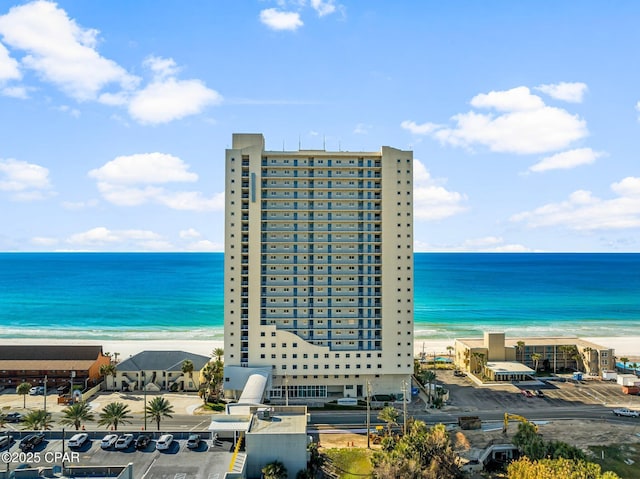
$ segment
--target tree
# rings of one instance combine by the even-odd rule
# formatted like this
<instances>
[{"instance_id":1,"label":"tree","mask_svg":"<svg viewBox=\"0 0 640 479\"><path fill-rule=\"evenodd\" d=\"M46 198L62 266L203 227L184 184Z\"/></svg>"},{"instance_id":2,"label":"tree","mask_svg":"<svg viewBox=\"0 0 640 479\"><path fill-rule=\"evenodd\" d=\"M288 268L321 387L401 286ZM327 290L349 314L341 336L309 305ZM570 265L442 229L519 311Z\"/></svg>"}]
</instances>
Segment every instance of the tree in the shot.
<instances>
[{"instance_id":1,"label":"tree","mask_svg":"<svg viewBox=\"0 0 640 479\"><path fill-rule=\"evenodd\" d=\"M216 361L222 361L222 359L224 355L224 349L218 347L213 350L212 355Z\"/></svg>"},{"instance_id":2,"label":"tree","mask_svg":"<svg viewBox=\"0 0 640 479\"><path fill-rule=\"evenodd\" d=\"M449 345L446 348L450 359L452 358L452 354L454 350L454 347Z\"/></svg>"},{"instance_id":3,"label":"tree","mask_svg":"<svg viewBox=\"0 0 640 479\"><path fill-rule=\"evenodd\" d=\"M29 392L32 387L31 383L24 382L19 385L18 385L16 389L16 393L23 396L23 409L26 408L26 396Z\"/></svg>"},{"instance_id":4,"label":"tree","mask_svg":"<svg viewBox=\"0 0 640 479\"><path fill-rule=\"evenodd\" d=\"M568 367L568 364L567 364L569 353L573 350L574 346L570 345L561 345L557 348L562 352L564 364L564 370L566 371Z\"/></svg>"},{"instance_id":5,"label":"tree","mask_svg":"<svg viewBox=\"0 0 640 479\"><path fill-rule=\"evenodd\" d=\"M516 343L516 348L517 350L520 354L520 362L523 363L524 363L525 359L524 355L525 347L525 342L521 340Z\"/></svg>"},{"instance_id":6,"label":"tree","mask_svg":"<svg viewBox=\"0 0 640 479\"><path fill-rule=\"evenodd\" d=\"M160 429L160 422L163 417L171 418L174 411L168 400L161 397L156 397L147 405L146 409L147 413L152 420L156 421L158 432Z\"/></svg>"},{"instance_id":7,"label":"tree","mask_svg":"<svg viewBox=\"0 0 640 479\"><path fill-rule=\"evenodd\" d=\"M115 389L115 381L117 373L117 369L115 365L112 363L105 363L107 364L102 364L99 369L99 374L106 379L107 376L111 375L113 378L113 389Z\"/></svg>"},{"instance_id":8,"label":"tree","mask_svg":"<svg viewBox=\"0 0 640 479\"><path fill-rule=\"evenodd\" d=\"M629 358L627 357L621 357L619 358L623 365L624 373L626 373L626 365L629 361Z\"/></svg>"},{"instance_id":9,"label":"tree","mask_svg":"<svg viewBox=\"0 0 640 479\"><path fill-rule=\"evenodd\" d=\"M52 428L51 413L43 410L37 410L31 412L27 414L23 417L23 429L28 430L48 430Z\"/></svg>"},{"instance_id":10,"label":"tree","mask_svg":"<svg viewBox=\"0 0 640 479\"><path fill-rule=\"evenodd\" d=\"M373 474L376 479L454 479L463 477L458 464L458 457L452 447L444 425L439 424L429 428L421 421L412 421L407 434L395 442L390 441L389 446L385 449L374 452L371 460L373 467Z\"/></svg>"},{"instance_id":11,"label":"tree","mask_svg":"<svg viewBox=\"0 0 640 479\"><path fill-rule=\"evenodd\" d=\"M200 393L206 405L208 397L212 394L214 394L216 398L218 397L223 383L224 375L224 363L219 359L215 359L217 360L211 361L204 366L201 372L202 381L201 384Z\"/></svg>"},{"instance_id":12,"label":"tree","mask_svg":"<svg viewBox=\"0 0 640 479\"><path fill-rule=\"evenodd\" d=\"M113 427L113 430L117 430L118 424L131 423L130 419L132 418L128 406L123 403L117 402L112 402L105 406L100 414L100 418L98 422L99 426Z\"/></svg>"},{"instance_id":13,"label":"tree","mask_svg":"<svg viewBox=\"0 0 640 479\"><path fill-rule=\"evenodd\" d=\"M475 365L474 370L474 374L483 373L485 364L486 364L486 356L484 353L480 352L474 352L473 351L472 356L474 359L474 363Z\"/></svg>"},{"instance_id":14,"label":"tree","mask_svg":"<svg viewBox=\"0 0 640 479\"><path fill-rule=\"evenodd\" d=\"M518 430L514 436L512 442L523 454L532 459L536 460L545 457L546 451L546 446L541 436L537 433L536 426L530 423L518 423Z\"/></svg>"},{"instance_id":15,"label":"tree","mask_svg":"<svg viewBox=\"0 0 640 479\"><path fill-rule=\"evenodd\" d=\"M91 407L84 401L73 404L62 410L63 417L60 421L61 424L66 425L74 425L75 430L79 430L82 422L92 421L94 417L91 411Z\"/></svg>"},{"instance_id":16,"label":"tree","mask_svg":"<svg viewBox=\"0 0 640 479\"><path fill-rule=\"evenodd\" d=\"M585 363L585 372L590 372L591 370L591 353L594 349L590 347L585 347L583 350L584 359Z\"/></svg>"},{"instance_id":17,"label":"tree","mask_svg":"<svg viewBox=\"0 0 640 479\"><path fill-rule=\"evenodd\" d=\"M3 427L5 427L6 423L6 416L1 411L0 414L0 428Z\"/></svg>"},{"instance_id":18,"label":"tree","mask_svg":"<svg viewBox=\"0 0 640 479\"><path fill-rule=\"evenodd\" d=\"M182 364L181 369L183 374L188 375L191 380L193 380L193 377L194 365L192 361L188 359L185 359Z\"/></svg>"},{"instance_id":19,"label":"tree","mask_svg":"<svg viewBox=\"0 0 640 479\"><path fill-rule=\"evenodd\" d=\"M428 401L430 405L432 402L432 385L436 379L436 373L432 371L424 371L421 376L421 381L423 381L423 384L427 383L428 389Z\"/></svg>"},{"instance_id":20,"label":"tree","mask_svg":"<svg viewBox=\"0 0 640 479\"><path fill-rule=\"evenodd\" d=\"M277 460L268 464L260 470L264 476L264 479L286 479L288 476L287 470L283 463Z\"/></svg>"},{"instance_id":21,"label":"tree","mask_svg":"<svg viewBox=\"0 0 640 479\"><path fill-rule=\"evenodd\" d=\"M534 362L534 369L536 372L537 374L539 363L539 362L542 358L542 354L538 353L533 353L532 355L531 353L531 358Z\"/></svg>"},{"instance_id":22,"label":"tree","mask_svg":"<svg viewBox=\"0 0 640 479\"><path fill-rule=\"evenodd\" d=\"M399 412L392 406L387 406L382 409L378 415L377 418L382 421L387 423L387 429L388 435L391 435L391 429L393 425L397 425L397 420L399 416Z\"/></svg>"},{"instance_id":23,"label":"tree","mask_svg":"<svg viewBox=\"0 0 640 479\"><path fill-rule=\"evenodd\" d=\"M507 468L507 479L551 478L592 479L620 479L618 475L610 471L602 472L600 465L582 460L573 460L561 458L557 459L544 459L537 461L532 461L530 458L524 457L511 463Z\"/></svg>"}]
</instances>

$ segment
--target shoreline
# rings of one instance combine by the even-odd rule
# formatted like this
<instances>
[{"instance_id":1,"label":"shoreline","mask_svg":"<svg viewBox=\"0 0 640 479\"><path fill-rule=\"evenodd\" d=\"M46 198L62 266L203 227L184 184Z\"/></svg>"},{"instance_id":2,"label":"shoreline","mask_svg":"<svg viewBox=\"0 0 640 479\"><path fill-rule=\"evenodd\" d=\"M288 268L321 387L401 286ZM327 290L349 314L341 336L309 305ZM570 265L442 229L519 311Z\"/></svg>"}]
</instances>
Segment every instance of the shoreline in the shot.
<instances>
[{"instance_id":1,"label":"shoreline","mask_svg":"<svg viewBox=\"0 0 640 479\"><path fill-rule=\"evenodd\" d=\"M76 346L83 345L101 345L104 352L119 353L118 360L122 361L140 352L147 350L181 350L210 357L212 352L215 348L224 348L224 343L220 340L112 340L41 338L4 338L5 345L72 345ZM617 357L627 357L631 360L640 361L640 337L625 337L580 337L580 338L608 348L613 348ZM428 356L434 355L448 357L447 346L454 346L454 340L444 339L415 339L414 344L414 356L418 356L423 352Z\"/></svg>"}]
</instances>

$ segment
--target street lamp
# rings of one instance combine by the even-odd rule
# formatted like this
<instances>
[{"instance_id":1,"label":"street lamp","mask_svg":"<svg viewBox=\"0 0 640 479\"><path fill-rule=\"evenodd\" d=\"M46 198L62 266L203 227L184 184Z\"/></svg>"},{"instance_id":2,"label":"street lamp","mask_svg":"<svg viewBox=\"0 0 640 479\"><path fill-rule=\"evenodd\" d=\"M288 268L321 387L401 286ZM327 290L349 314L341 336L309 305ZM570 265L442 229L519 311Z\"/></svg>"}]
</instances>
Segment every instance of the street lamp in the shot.
<instances>
[{"instance_id":1,"label":"street lamp","mask_svg":"<svg viewBox=\"0 0 640 479\"><path fill-rule=\"evenodd\" d=\"M46 405L47 398L47 375L45 375L44 378L44 410L46 416L47 404Z\"/></svg>"},{"instance_id":2,"label":"street lamp","mask_svg":"<svg viewBox=\"0 0 640 479\"><path fill-rule=\"evenodd\" d=\"M407 384L406 380L402 380L403 403L403 435L407 436L406 435L407 410L407 405L406 407L407 401Z\"/></svg>"},{"instance_id":3,"label":"street lamp","mask_svg":"<svg viewBox=\"0 0 640 479\"><path fill-rule=\"evenodd\" d=\"M146 432L147 426L147 401L146 380L146 376L145 371L141 371L141 376L143 379L142 383L143 387L144 397L144 429Z\"/></svg>"}]
</instances>

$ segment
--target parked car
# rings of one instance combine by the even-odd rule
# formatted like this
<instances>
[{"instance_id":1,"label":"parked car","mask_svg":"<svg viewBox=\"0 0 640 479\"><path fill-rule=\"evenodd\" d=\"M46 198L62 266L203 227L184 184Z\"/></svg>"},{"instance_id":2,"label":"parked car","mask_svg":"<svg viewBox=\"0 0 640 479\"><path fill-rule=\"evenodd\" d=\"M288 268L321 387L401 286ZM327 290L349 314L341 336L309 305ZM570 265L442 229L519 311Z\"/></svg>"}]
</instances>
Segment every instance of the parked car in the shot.
<instances>
[{"instance_id":1,"label":"parked car","mask_svg":"<svg viewBox=\"0 0 640 479\"><path fill-rule=\"evenodd\" d=\"M168 450L171 445L173 441L173 435L169 434L164 434L166 435L163 435L157 440L156 445L156 449L159 450Z\"/></svg>"},{"instance_id":2,"label":"parked car","mask_svg":"<svg viewBox=\"0 0 640 479\"><path fill-rule=\"evenodd\" d=\"M102 449L106 449L110 448L114 446L118 438L119 437L115 434L109 434L104 436L101 442L101 447Z\"/></svg>"},{"instance_id":3,"label":"parked car","mask_svg":"<svg viewBox=\"0 0 640 479\"><path fill-rule=\"evenodd\" d=\"M118 438L115 444L115 449L126 449L132 444L134 440L134 436L131 434L124 434Z\"/></svg>"},{"instance_id":4,"label":"parked car","mask_svg":"<svg viewBox=\"0 0 640 479\"><path fill-rule=\"evenodd\" d=\"M22 451L30 451L38 445L44 441L44 433L34 433L28 435L23 438L19 446Z\"/></svg>"},{"instance_id":5,"label":"parked car","mask_svg":"<svg viewBox=\"0 0 640 479\"><path fill-rule=\"evenodd\" d=\"M57 388L57 392L59 395L63 395L68 393L70 389L70 385L68 384L64 385L62 385Z\"/></svg>"},{"instance_id":6,"label":"parked car","mask_svg":"<svg viewBox=\"0 0 640 479\"><path fill-rule=\"evenodd\" d=\"M138 449L144 449L147 447L151 440L149 436L144 434L142 434L136 438L135 444L135 448Z\"/></svg>"},{"instance_id":7,"label":"parked car","mask_svg":"<svg viewBox=\"0 0 640 479\"><path fill-rule=\"evenodd\" d=\"M44 386L35 386L29 389L29 395L44 395L45 391L45 390Z\"/></svg>"},{"instance_id":8,"label":"parked car","mask_svg":"<svg viewBox=\"0 0 640 479\"><path fill-rule=\"evenodd\" d=\"M9 435L0 435L0 450L2 450L6 448L9 448L13 442L13 437Z\"/></svg>"},{"instance_id":9,"label":"parked car","mask_svg":"<svg viewBox=\"0 0 640 479\"><path fill-rule=\"evenodd\" d=\"M17 412L10 412L12 413L8 413L5 417L5 421L10 423L14 423L21 422L23 419L23 415Z\"/></svg>"},{"instance_id":10,"label":"parked car","mask_svg":"<svg viewBox=\"0 0 640 479\"><path fill-rule=\"evenodd\" d=\"M459 370L455 369L457 370L454 370L454 376L460 377L464 377L465 375L465 373L463 371Z\"/></svg>"},{"instance_id":11,"label":"parked car","mask_svg":"<svg viewBox=\"0 0 640 479\"><path fill-rule=\"evenodd\" d=\"M89 437L87 433L79 433L74 435L69 439L68 443L68 447L71 448L79 448L88 441Z\"/></svg>"},{"instance_id":12,"label":"parked car","mask_svg":"<svg viewBox=\"0 0 640 479\"><path fill-rule=\"evenodd\" d=\"M611 412L617 416L630 417L640 417L640 412L626 408L623 408L619 409L615 409Z\"/></svg>"},{"instance_id":13,"label":"parked car","mask_svg":"<svg viewBox=\"0 0 640 479\"><path fill-rule=\"evenodd\" d=\"M196 434L192 434L188 436L187 444L187 448L192 449L196 449L200 446L201 440L201 439L200 435Z\"/></svg>"},{"instance_id":14,"label":"parked car","mask_svg":"<svg viewBox=\"0 0 640 479\"><path fill-rule=\"evenodd\" d=\"M544 398L545 396L542 390L535 390L535 395L540 398Z\"/></svg>"}]
</instances>

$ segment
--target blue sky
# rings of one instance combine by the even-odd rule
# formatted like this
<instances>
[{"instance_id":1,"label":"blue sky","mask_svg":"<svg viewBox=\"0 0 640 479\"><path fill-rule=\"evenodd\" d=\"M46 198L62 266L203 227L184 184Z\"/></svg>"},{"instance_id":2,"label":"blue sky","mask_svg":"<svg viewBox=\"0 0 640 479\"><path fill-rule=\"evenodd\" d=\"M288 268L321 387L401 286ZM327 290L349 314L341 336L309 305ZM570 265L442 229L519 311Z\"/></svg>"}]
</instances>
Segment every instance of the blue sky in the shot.
<instances>
[{"instance_id":1,"label":"blue sky","mask_svg":"<svg viewBox=\"0 0 640 479\"><path fill-rule=\"evenodd\" d=\"M415 251L638 251L640 246L640 65L638 61L640 2L406 1L259 0L255 1L62 0L58 1L0 1L0 251L222 251L224 153L234 132L264 133L268 149L313 149L378 151L382 144L415 151Z\"/></svg>"}]
</instances>

